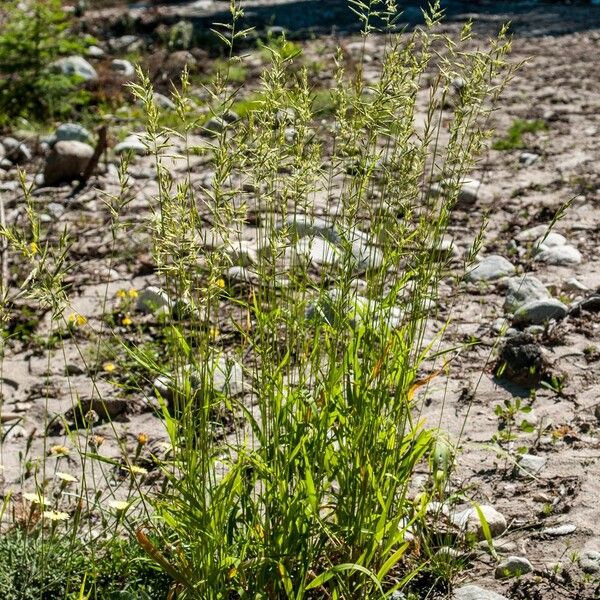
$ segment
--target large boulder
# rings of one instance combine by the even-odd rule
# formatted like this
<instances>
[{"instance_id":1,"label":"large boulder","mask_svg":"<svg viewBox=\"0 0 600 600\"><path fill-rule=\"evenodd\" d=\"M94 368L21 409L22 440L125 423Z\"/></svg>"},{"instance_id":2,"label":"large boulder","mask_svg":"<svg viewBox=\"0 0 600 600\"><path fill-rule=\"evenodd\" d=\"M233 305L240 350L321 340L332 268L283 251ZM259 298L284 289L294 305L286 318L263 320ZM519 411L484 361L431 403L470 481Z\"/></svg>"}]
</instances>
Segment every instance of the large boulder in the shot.
<instances>
[{"instance_id":1,"label":"large boulder","mask_svg":"<svg viewBox=\"0 0 600 600\"><path fill-rule=\"evenodd\" d=\"M46 185L55 185L60 183L69 182L79 178L88 165L89 161L94 153L93 147L85 143L77 141L59 141L53 147L47 158L44 171L44 180Z\"/></svg>"}]
</instances>

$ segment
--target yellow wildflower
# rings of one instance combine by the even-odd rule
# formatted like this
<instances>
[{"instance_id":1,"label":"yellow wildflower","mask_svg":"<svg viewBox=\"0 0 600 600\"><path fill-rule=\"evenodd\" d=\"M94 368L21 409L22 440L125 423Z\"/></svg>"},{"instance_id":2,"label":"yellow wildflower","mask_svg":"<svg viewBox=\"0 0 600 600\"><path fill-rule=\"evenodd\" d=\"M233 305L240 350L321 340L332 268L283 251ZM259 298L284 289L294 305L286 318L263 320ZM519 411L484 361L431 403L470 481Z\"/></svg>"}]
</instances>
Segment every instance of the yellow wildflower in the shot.
<instances>
[{"instance_id":1,"label":"yellow wildflower","mask_svg":"<svg viewBox=\"0 0 600 600\"><path fill-rule=\"evenodd\" d=\"M221 278L216 281L216 284L219 288L224 289L225 287L225 283L224 279Z\"/></svg>"},{"instance_id":2,"label":"yellow wildflower","mask_svg":"<svg viewBox=\"0 0 600 600\"><path fill-rule=\"evenodd\" d=\"M129 315L130 314L126 314L124 318L122 320L122 325L127 327L131 326L133 322Z\"/></svg>"},{"instance_id":3,"label":"yellow wildflower","mask_svg":"<svg viewBox=\"0 0 600 600\"><path fill-rule=\"evenodd\" d=\"M131 288L128 292L128 294L129 298L134 299L136 299L138 296L139 295L137 290L135 288Z\"/></svg>"},{"instance_id":4,"label":"yellow wildflower","mask_svg":"<svg viewBox=\"0 0 600 600\"><path fill-rule=\"evenodd\" d=\"M127 294L126 290L122 289L119 289L116 293L116 297L120 299L124 299L127 295Z\"/></svg>"},{"instance_id":5,"label":"yellow wildflower","mask_svg":"<svg viewBox=\"0 0 600 600\"><path fill-rule=\"evenodd\" d=\"M55 445L50 448L49 454L59 456L68 456L71 450L67 447L62 445Z\"/></svg>"},{"instance_id":6,"label":"yellow wildflower","mask_svg":"<svg viewBox=\"0 0 600 600\"><path fill-rule=\"evenodd\" d=\"M80 326L84 326L87 322L87 318L82 315L78 313L71 313L68 318L68 322L73 325Z\"/></svg>"},{"instance_id":7,"label":"yellow wildflower","mask_svg":"<svg viewBox=\"0 0 600 600\"><path fill-rule=\"evenodd\" d=\"M138 465L129 465L124 467L125 470L127 470L132 474L144 475L148 474L148 472L145 468L137 466Z\"/></svg>"},{"instance_id":8,"label":"yellow wildflower","mask_svg":"<svg viewBox=\"0 0 600 600\"><path fill-rule=\"evenodd\" d=\"M117 368L115 364L111 362L107 362L103 364L103 370L107 373L113 373L116 369Z\"/></svg>"},{"instance_id":9,"label":"yellow wildflower","mask_svg":"<svg viewBox=\"0 0 600 600\"><path fill-rule=\"evenodd\" d=\"M137 440L139 445L143 445L147 444L149 440L149 436L147 434L143 433L139 433L137 436Z\"/></svg>"}]
</instances>

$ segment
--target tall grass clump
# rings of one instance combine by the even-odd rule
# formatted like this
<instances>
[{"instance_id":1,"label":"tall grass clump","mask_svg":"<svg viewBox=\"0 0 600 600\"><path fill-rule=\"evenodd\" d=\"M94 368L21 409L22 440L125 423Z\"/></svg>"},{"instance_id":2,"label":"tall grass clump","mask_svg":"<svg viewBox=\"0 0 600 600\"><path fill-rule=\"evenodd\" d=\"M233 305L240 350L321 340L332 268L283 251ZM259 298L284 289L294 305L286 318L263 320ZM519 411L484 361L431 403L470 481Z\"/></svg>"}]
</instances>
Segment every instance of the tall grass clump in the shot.
<instances>
[{"instance_id":1,"label":"tall grass clump","mask_svg":"<svg viewBox=\"0 0 600 600\"><path fill-rule=\"evenodd\" d=\"M151 242L156 278L171 302L161 301L153 343L143 343L116 323L97 332L99 357L108 348L129 366L128 390L156 396L170 444L168 456L158 459L165 483L148 495L132 482L126 500L140 508L126 525L146 552L173 580L172 596L183 599L384 598L399 590L437 585L436 554L445 539L432 516L432 501L444 501L451 490L452 447L442 430L420 419L414 392L446 365L446 354L439 349L445 325L437 317L438 286L448 266L440 247L464 180L490 136L486 122L511 72L506 60L510 45L504 29L483 49L476 47L467 24L456 41L441 33L438 5L425 12L425 26L408 33L395 34L393 6L375 1L350 3L362 20L365 45L372 35L385 50L377 73L362 59L349 64L341 50L336 54L333 84L327 92L332 119L323 121L314 104L325 92L312 89L300 53L280 53L281 45L264 46L272 57L261 78L261 89L242 120L230 113L245 91L229 83L225 67L206 90L211 115L197 116L185 72L179 90L173 93L178 123L171 129L162 128L152 86L142 72L131 89L146 109L145 143L153 159L158 189L145 230ZM104 198L112 219L114 255L111 266L119 263L118 246L132 220L127 208L132 199L126 161L120 171L122 194ZM232 23L217 32L230 51L230 65L239 65L232 46L246 32L235 29L242 11L232 2ZM21 254L32 253L28 238L4 229L5 238ZM37 261L49 249L36 237ZM57 277L48 280L47 296L62 299L51 290ZM68 302L52 307L58 321ZM209 165L210 177L198 175L199 165ZM52 261L52 273L65 270ZM86 461L99 456L87 451Z\"/></svg>"},{"instance_id":2,"label":"tall grass clump","mask_svg":"<svg viewBox=\"0 0 600 600\"><path fill-rule=\"evenodd\" d=\"M260 100L245 120L224 126L208 145L194 151L211 158L213 179L198 186L191 169L181 181L172 178L165 159L175 139L189 157L188 138L199 124L187 118L186 81L176 99L181 122L179 132L160 130L150 85L145 78L133 90L146 103L148 144L155 156L159 185L153 234L155 260L168 294L185 301L188 316L175 315L169 325L176 340L161 396L165 421L173 447L172 461L164 465L168 483L163 494L150 501L172 551L166 556L138 530L139 543L174 577L182 598L388 598L426 568L431 555L418 549L430 527L426 506L446 493L450 451L440 432L419 421L413 397L422 370L434 370L437 338L427 326L436 313L436 290L445 268L436 251L450 219L462 178L472 169L488 135L485 122L508 75L505 57L509 47L504 31L484 50L463 48L471 42L468 25L457 43L437 32L440 12L435 8L426 14L426 26L406 35L380 34L386 49L377 79L367 78L362 63L349 74L340 53L335 70L333 123L317 122L306 71L272 49L271 67L263 73ZM211 89L215 117L223 115L236 99L224 80ZM248 255L242 235L249 212L257 222L256 255ZM364 20L364 40L373 35L374 10L353 2ZM237 422L228 435L216 440L215 424L226 412ZM442 109L457 77L465 81L451 113ZM213 335L209 324L224 321L231 331L228 343ZM445 181L445 196L432 199L428 191L433 180ZM427 467L431 475L419 488L414 482L416 470ZM426 95L424 119L417 119L417 104ZM237 34L232 26L222 37L232 44ZM143 353L131 350L138 361L150 367ZM381 10L377 16L390 24L391 15Z\"/></svg>"}]
</instances>

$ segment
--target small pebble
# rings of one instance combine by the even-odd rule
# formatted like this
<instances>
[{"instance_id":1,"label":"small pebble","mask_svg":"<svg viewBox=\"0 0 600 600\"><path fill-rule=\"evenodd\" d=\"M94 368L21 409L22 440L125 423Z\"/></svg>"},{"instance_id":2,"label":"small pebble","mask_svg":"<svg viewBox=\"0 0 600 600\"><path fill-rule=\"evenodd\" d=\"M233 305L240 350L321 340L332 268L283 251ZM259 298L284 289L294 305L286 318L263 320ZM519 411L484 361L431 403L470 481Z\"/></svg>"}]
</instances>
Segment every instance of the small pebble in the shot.
<instances>
[{"instance_id":1,"label":"small pebble","mask_svg":"<svg viewBox=\"0 0 600 600\"><path fill-rule=\"evenodd\" d=\"M543 529L542 533L549 536L556 537L568 535L576 531L577 528L575 524L568 523L554 527Z\"/></svg>"}]
</instances>

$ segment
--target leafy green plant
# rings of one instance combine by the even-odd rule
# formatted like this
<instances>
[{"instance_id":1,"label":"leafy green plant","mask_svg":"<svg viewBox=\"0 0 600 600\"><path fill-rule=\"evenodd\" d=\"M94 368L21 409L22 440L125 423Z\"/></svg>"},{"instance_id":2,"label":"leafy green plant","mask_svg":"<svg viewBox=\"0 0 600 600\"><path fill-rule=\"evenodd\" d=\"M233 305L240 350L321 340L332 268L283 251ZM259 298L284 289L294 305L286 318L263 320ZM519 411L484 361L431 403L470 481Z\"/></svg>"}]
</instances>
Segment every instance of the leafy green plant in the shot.
<instances>
[{"instance_id":1,"label":"leafy green plant","mask_svg":"<svg viewBox=\"0 0 600 600\"><path fill-rule=\"evenodd\" d=\"M546 124L542 119L531 120L515 119L509 128L506 136L494 142L492 148L496 150L508 150L521 149L525 148L522 136L526 133L536 133L548 130Z\"/></svg>"},{"instance_id":2,"label":"leafy green plant","mask_svg":"<svg viewBox=\"0 0 600 600\"><path fill-rule=\"evenodd\" d=\"M529 405L524 405L520 398L515 398L513 402L509 399L505 399L503 403L496 406L494 412L498 418L498 425L499 433L494 436L494 441L501 442L508 442L516 440L518 431L526 433L532 433L536 427L525 418L521 418L530 413L533 408Z\"/></svg>"},{"instance_id":3,"label":"leafy green plant","mask_svg":"<svg viewBox=\"0 0 600 600\"><path fill-rule=\"evenodd\" d=\"M60 0L37 0L27 3L9 0L0 7L0 125L6 124L18 116L39 121L67 114L76 104L85 102L86 96L77 87L74 78L54 71L48 66L61 55L82 53L84 47L69 30L70 22L62 8Z\"/></svg>"},{"instance_id":4,"label":"leafy green plant","mask_svg":"<svg viewBox=\"0 0 600 600\"><path fill-rule=\"evenodd\" d=\"M285 34L278 35L271 32L268 32L266 40L259 40L258 44L264 57L269 60L272 54L276 54L280 59L284 61L292 59L300 55L302 51L302 47L286 38Z\"/></svg>"}]
</instances>

